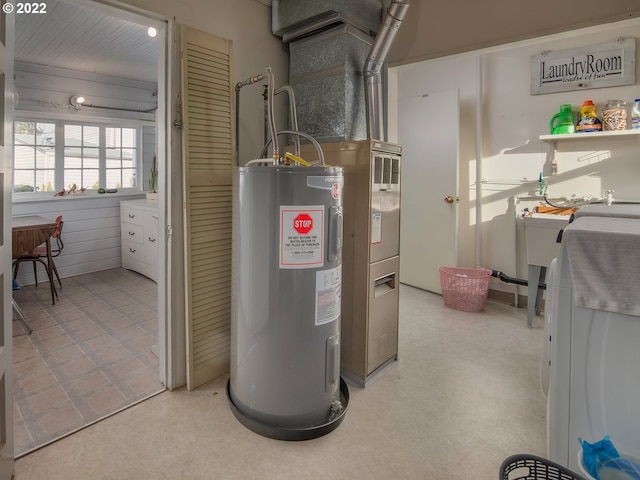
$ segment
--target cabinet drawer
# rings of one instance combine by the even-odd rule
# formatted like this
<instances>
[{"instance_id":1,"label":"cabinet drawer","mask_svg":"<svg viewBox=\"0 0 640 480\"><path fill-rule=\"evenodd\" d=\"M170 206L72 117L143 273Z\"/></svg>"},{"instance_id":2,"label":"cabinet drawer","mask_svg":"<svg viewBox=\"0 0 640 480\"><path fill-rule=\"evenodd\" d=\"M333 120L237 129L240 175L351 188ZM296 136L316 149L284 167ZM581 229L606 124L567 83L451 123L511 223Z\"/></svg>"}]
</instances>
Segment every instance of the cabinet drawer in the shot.
<instances>
[{"instance_id":1,"label":"cabinet drawer","mask_svg":"<svg viewBox=\"0 0 640 480\"><path fill-rule=\"evenodd\" d=\"M139 225L132 224L126 223L121 224L121 240L123 244L126 242L132 242L142 244L144 241L144 231L143 226Z\"/></svg>"},{"instance_id":2,"label":"cabinet drawer","mask_svg":"<svg viewBox=\"0 0 640 480\"><path fill-rule=\"evenodd\" d=\"M144 217L142 209L137 209L122 205L121 206L121 219L122 223L127 223L139 225L141 226L144 225Z\"/></svg>"},{"instance_id":3,"label":"cabinet drawer","mask_svg":"<svg viewBox=\"0 0 640 480\"><path fill-rule=\"evenodd\" d=\"M125 262L125 258L129 260L136 260L142 262L144 259L144 251L142 243L138 243L130 241L122 241L122 251L123 263Z\"/></svg>"}]
</instances>

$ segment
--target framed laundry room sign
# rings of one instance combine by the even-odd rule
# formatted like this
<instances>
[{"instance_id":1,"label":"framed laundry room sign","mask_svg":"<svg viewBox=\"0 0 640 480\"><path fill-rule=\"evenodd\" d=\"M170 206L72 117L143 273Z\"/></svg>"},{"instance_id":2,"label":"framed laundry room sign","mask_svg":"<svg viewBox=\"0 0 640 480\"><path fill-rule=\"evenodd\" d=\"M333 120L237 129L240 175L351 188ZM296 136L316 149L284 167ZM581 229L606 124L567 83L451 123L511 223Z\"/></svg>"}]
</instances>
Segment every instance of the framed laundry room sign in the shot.
<instances>
[{"instance_id":1,"label":"framed laundry room sign","mask_svg":"<svg viewBox=\"0 0 640 480\"><path fill-rule=\"evenodd\" d=\"M628 38L608 43L560 51L547 51L531 57L531 95L543 94L567 91L635 84L636 38Z\"/></svg>"}]
</instances>

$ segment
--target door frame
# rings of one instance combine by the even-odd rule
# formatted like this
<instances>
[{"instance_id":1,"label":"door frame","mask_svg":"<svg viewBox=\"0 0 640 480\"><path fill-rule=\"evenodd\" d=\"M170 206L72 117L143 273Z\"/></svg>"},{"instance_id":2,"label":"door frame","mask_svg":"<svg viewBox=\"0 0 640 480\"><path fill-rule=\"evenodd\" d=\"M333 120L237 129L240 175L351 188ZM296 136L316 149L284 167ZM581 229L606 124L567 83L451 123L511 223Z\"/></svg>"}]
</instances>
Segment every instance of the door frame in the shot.
<instances>
[{"instance_id":1,"label":"door frame","mask_svg":"<svg viewBox=\"0 0 640 480\"><path fill-rule=\"evenodd\" d=\"M13 370L13 349L12 324L13 320L12 297L12 257L10 253L12 248L12 236L11 221L12 211L13 133L13 97L14 43L15 39L13 14L0 13L2 18L0 28L2 45L0 45L0 70L3 76L2 81L2 140L0 144L0 155L2 163L0 170L2 181L2 241L0 241L0 257L2 265L2 302L3 320L0 335L0 480L9 480L13 478L15 461L14 434Z\"/></svg>"}]
</instances>

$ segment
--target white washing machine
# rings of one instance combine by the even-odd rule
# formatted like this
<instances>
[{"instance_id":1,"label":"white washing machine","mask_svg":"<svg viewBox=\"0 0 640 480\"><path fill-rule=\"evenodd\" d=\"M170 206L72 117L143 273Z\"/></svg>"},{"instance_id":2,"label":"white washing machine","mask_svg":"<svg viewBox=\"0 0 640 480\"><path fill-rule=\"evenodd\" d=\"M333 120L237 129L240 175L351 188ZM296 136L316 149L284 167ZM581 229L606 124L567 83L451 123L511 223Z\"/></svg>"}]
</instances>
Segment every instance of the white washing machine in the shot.
<instances>
[{"instance_id":1,"label":"white washing machine","mask_svg":"<svg viewBox=\"0 0 640 480\"><path fill-rule=\"evenodd\" d=\"M561 251L553 282L554 296L549 328L551 332L548 407L548 457L576 472L581 471L578 461L579 437L593 444L608 434L618 450L640 458L640 206L582 208L563 232Z\"/></svg>"}]
</instances>

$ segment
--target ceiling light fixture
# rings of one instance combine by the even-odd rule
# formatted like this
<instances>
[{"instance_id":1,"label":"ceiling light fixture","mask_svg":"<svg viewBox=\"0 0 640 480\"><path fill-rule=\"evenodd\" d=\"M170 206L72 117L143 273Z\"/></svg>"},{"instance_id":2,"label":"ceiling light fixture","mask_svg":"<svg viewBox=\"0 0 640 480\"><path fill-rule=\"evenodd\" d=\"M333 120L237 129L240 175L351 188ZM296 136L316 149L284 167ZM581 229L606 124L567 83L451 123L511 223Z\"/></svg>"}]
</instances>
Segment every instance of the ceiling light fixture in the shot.
<instances>
[{"instance_id":1,"label":"ceiling light fixture","mask_svg":"<svg viewBox=\"0 0 640 480\"><path fill-rule=\"evenodd\" d=\"M75 95L70 97L70 103L74 108L79 109L84 102L85 102L85 98L83 96L79 95Z\"/></svg>"},{"instance_id":2,"label":"ceiling light fixture","mask_svg":"<svg viewBox=\"0 0 640 480\"><path fill-rule=\"evenodd\" d=\"M147 31L148 35L152 38L156 37L157 33L157 32L156 28L152 27L149 27Z\"/></svg>"}]
</instances>

